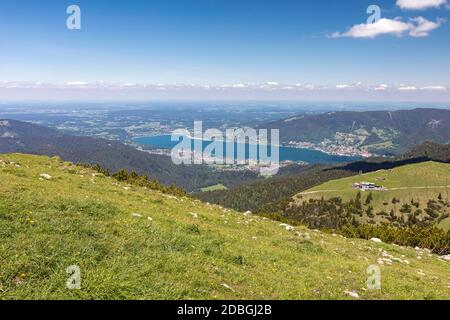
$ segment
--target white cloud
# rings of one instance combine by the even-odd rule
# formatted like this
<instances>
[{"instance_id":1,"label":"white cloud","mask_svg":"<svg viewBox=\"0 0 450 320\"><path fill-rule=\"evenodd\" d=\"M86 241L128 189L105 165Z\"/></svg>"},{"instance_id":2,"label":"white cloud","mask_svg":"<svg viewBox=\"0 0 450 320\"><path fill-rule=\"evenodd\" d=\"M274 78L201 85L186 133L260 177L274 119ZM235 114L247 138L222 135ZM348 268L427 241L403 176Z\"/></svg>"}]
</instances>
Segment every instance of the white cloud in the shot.
<instances>
[{"instance_id":1,"label":"white cloud","mask_svg":"<svg viewBox=\"0 0 450 320\"><path fill-rule=\"evenodd\" d=\"M366 85L361 82L356 82L351 84L342 83L330 86L324 85L303 84L275 83L249 84L242 83L232 84L188 84L184 83L170 84L117 83L113 83L101 81L94 82L74 81L63 83L29 82L0 81L0 89L19 89L42 90L48 89L57 90L81 90L92 91L96 89L103 90L129 92L148 92L146 93L158 92L217 92L226 90L232 92L257 92L261 93L278 92L295 92L308 94L314 92L322 92L325 94L338 91L347 92L379 92L380 95L384 92L414 92L430 93L449 92L447 87L439 84L435 84L426 86L420 86L413 84L408 84L390 85L386 84L372 85Z\"/></svg>"},{"instance_id":2,"label":"white cloud","mask_svg":"<svg viewBox=\"0 0 450 320\"><path fill-rule=\"evenodd\" d=\"M445 91L448 89L444 86L425 86L427 87L422 87L421 90L430 91Z\"/></svg>"},{"instance_id":3,"label":"white cloud","mask_svg":"<svg viewBox=\"0 0 450 320\"><path fill-rule=\"evenodd\" d=\"M236 84L232 85L232 88L246 88L247 86L246 84L238 83L240 84Z\"/></svg>"},{"instance_id":4,"label":"white cloud","mask_svg":"<svg viewBox=\"0 0 450 320\"><path fill-rule=\"evenodd\" d=\"M88 85L88 82L82 81L74 81L70 82L67 82L66 85L69 86L84 86Z\"/></svg>"},{"instance_id":5,"label":"white cloud","mask_svg":"<svg viewBox=\"0 0 450 320\"><path fill-rule=\"evenodd\" d=\"M306 84L308 85L303 86L304 89L310 91L312 91L316 89L316 88L315 86L311 84Z\"/></svg>"},{"instance_id":6,"label":"white cloud","mask_svg":"<svg viewBox=\"0 0 450 320\"><path fill-rule=\"evenodd\" d=\"M136 84L132 83L123 83L119 85L122 87L136 87Z\"/></svg>"},{"instance_id":7,"label":"white cloud","mask_svg":"<svg viewBox=\"0 0 450 320\"><path fill-rule=\"evenodd\" d=\"M417 10L421 10L431 8L437 8L447 3L447 0L397 0L397 6L398 6L403 9Z\"/></svg>"},{"instance_id":8,"label":"white cloud","mask_svg":"<svg viewBox=\"0 0 450 320\"><path fill-rule=\"evenodd\" d=\"M413 37L421 37L428 36L430 32L438 28L445 21L442 19L437 19L436 22L430 21L422 17L410 18L409 22L405 22L400 18L391 19L383 18L374 23L368 24L360 24L352 26L350 29L343 33L336 32L328 36L334 38L348 37L357 38L374 38L381 35L390 35L401 36L407 34Z\"/></svg>"},{"instance_id":9,"label":"white cloud","mask_svg":"<svg viewBox=\"0 0 450 320\"><path fill-rule=\"evenodd\" d=\"M397 89L400 91L416 91L418 90L416 86L402 86Z\"/></svg>"},{"instance_id":10,"label":"white cloud","mask_svg":"<svg viewBox=\"0 0 450 320\"><path fill-rule=\"evenodd\" d=\"M336 89L345 89L358 88L362 86L362 82L357 82L353 84L340 84L336 85Z\"/></svg>"},{"instance_id":11,"label":"white cloud","mask_svg":"<svg viewBox=\"0 0 450 320\"><path fill-rule=\"evenodd\" d=\"M387 90L389 86L386 84L381 84L373 89L375 90L373 91L385 91Z\"/></svg>"},{"instance_id":12,"label":"white cloud","mask_svg":"<svg viewBox=\"0 0 450 320\"><path fill-rule=\"evenodd\" d=\"M445 20L441 19L437 19L437 21L436 22L430 21L422 17L415 17L417 18L412 18L411 21L415 22L416 26L410 30L410 36L415 37L423 37L428 36L430 32L440 27L440 26Z\"/></svg>"},{"instance_id":13,"label":"white cloud","mask_svg":"<svg viewBox=\"0 0 450 320\"><path fill-rule=\"evenodd\" d=\"M332 38L346 37L361 38L373 38L379 35L385 34L389 34L400 35L406 31L410 28L408 24L398 19L393 20L391 19L382 18L379 21L372 24L363 24L355 25L345 32L344 33L336 32L331 35Z\"/></svg>"},{"instance_id":14,"label":"white cloud","mask_svg":"<svg viewBox=\"0 0 450 320\"><path fill-rule=\"evenodd\" d=\"M351 87L350 85L344 84L340 84L336 85L336 88L339 89L346 89Z\"/></svg>"}]
</instances>

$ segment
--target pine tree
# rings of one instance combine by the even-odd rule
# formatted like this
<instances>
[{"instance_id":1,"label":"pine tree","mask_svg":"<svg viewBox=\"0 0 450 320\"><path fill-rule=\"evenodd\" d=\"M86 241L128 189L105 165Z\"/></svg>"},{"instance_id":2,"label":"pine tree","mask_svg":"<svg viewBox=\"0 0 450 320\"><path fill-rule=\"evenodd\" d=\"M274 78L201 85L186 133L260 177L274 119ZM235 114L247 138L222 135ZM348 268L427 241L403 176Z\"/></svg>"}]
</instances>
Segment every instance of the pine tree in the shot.
<instances>
[{"instance_id":1,"label":"pine tree","mask_svg":"<svg viewBox=\"0 0 450 320\"><path fill-rule=\"evenodd\" d=\"M371 192L370 192L366 199L365 204L368 205L372 202L373 198L373 196Z\"/></svg>"}]
</instances>

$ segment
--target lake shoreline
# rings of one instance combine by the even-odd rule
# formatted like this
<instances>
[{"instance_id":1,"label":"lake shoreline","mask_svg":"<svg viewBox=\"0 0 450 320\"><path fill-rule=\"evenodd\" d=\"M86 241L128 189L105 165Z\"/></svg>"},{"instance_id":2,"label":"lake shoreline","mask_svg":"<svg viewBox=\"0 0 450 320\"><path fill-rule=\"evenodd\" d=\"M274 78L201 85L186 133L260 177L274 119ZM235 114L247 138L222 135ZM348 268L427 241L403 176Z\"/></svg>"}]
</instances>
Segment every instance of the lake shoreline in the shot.
<instances>
[{"instance_id":1,"label":"lake shoreline","mask_svg":"<svg viewBox=\"0 0 450 320\"><path fill-rule=\"evenodd\" d=\"M311 164L320 163L341 163L357 161L364 158L360 156L336 154L328 153L322 150L306 148L300 148L281 145L280 148L280 161L288 161ZM178 144L178 141L171 141L171 135L158 135L154 136L143 136L132 138L133 143L139 146L144 146L153 148L156 150L171 150L174 146ZM208 143L204 141L204 143Z\"/></svg>"}]
</instances>

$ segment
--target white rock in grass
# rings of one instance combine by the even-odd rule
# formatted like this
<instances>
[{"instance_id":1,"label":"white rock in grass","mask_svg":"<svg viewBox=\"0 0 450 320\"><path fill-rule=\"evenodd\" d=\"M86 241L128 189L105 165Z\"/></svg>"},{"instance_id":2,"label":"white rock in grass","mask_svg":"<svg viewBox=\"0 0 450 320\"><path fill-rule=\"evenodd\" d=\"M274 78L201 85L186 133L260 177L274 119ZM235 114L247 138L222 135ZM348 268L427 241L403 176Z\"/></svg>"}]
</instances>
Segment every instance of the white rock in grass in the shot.
<instances>
[{"instance_id":1,"label":"white rock in grass","mask_svg":"<svg viewBox=\"0 0 450 320\"><path fill-rule=\"evenodd\" d=\"M225 283L222 283L222 286L234 292L235 292L235 290Z\"/></svg>"},{"instance_id":2,"label":"white rock in grass","mask_svg":"<svg viewBox=\"0 0 450 320\"><path fill-rule=\"evenodd\" d=\"M188 213L195 219L199 218L198 217L198 214L193 212Z\"/></svg>"},{"instance_id":3,"label":"white rock in grass","mask_svg":"<svg viewBox=\"0 0 450 320\"><path fill-rule=\"evenodd\" d=\"M287 224L282 223L284 224L280 224L280 226L284 228L288 231L293 231L296 229L292 226Z\"/></svg>"},{"instance_id":4,"label":"white rock in grass","mask_svg":"<svg viewBox=\"0 0 450 320\"><path fill-rule=\"evenodd\" d=\"M151 217L147 217L148 222L149 221L153 221L153 220Z\"/></svg>"},{"instance_id":5,"label":"white rock in grass","mask_svg":"<svg viewBox=\"0 0 450 320\"><path fill-rule=\"evenodd\" d=\"M346 294L352 297L352 298L359 299L359 294L357 292L353 291L345 291L345 295Z\"/></svg>"},{"instance_id":6,"label":"white rock in grass","mask_svg":"<svg viewBox=\"0 0 450 320\"><path fill-rule=\"evenodd\" d=\"M136 213L131 214L133 215L133 217L141 218L142 216L143 215Z\"/></svg>"},{"instance_id":7,"label":"white rock in grass","mask_svg":"<svg viewBox=\"0 0 450 320\"><path fill-rule=\"evenodd\" d=\"M450 253L449 255L446 255L439 257L447 261L450 261Z\"/></svg>"},{"instance_id":8,"label":"white rock in grass","mask_svg":"<svg viewBox=\"0 0 450 320\"><path fill-rule=\"evenodd\" d=\"M310 240L311 238L309 234L309 233L296 232L295 234L300 237L304 239L305 240Z\"/></svg>"},{"instance_id":9,"label":"white rock in grass","mask_svg":"<svg viewBox=\"0 0 450 320\"><path fill-rule=\"evenodd\" d=\"M41 174L40 177L47 180L51 180L52 178L53 177L47 174Z\"/></svg>"},{"instance_id":10,"label":"white rock in grass","mask_svg":"<svg viewBox=\"0 0 450 320\"><path fill-rule=\"evenodd\" d=\"M370 240L377 243L382 243L382 240L378 238L371 238Z\"/></svg>"}]
</instances>

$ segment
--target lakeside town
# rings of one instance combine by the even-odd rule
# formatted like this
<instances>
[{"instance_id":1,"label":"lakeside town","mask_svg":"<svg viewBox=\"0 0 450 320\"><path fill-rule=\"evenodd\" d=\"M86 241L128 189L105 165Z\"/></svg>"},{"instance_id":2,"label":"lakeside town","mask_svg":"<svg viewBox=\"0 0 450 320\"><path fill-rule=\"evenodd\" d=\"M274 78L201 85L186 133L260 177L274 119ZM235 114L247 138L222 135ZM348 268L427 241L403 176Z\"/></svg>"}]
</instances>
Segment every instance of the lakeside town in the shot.
<instances>
[{"instance_id":1,"label":"lakeside town","mask_svg":"<svg viewBox=\"0 0 450 320\"><path fill-rule=\"evenodd\" d=\"M345 156L359 157L368 158L375 155L365 150L361 149L357 146L329 142L328 143L324 142L317 144L310 142L301 142L291 141L286 145L289 147L303 149L307 149L319 151L330 155Z\"/></svg>"}]
</instances>

